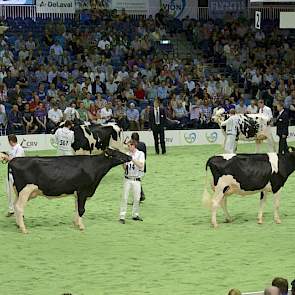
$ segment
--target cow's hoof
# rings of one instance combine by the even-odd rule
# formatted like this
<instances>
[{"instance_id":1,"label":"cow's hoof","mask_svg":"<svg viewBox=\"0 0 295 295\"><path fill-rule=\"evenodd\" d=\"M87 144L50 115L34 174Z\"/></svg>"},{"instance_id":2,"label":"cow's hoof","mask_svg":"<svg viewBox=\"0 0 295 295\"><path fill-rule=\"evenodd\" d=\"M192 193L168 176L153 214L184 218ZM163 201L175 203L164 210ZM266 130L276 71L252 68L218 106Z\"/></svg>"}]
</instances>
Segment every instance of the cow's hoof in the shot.
<instances>
[{"instance_id":1,"label":"cow's hoof","mask_svg":"<svg viewBox=\"0 0 295 295\"><path fill-rule=\"evenodd\" d=\"M281 224L281 220L279 218L275 220L276 225L277 224Z\"/></svg>"},{"instance_id":2,"label":"cow's hoof","mask_svg":"<svg viewBox=\"0 0 295 295\"><path fill-rule=\"evenodd\" d=\"M85 226L84 225L80 225L78 226L80 231L84 231L85 230Z\"/></svg>"},{"instance_id":3,"label":"cow's hoof","mask_svg":"<svg viewBox=\"0 0 295 295\"><path fill-rule=\"evenodd\" d=\"M225 223L232 223L233 221L233 219L231 218L226 218L225 221Z\"/></svg>"},{"instance_id":4,"label":"cow's hoof","mask_svg":"<svg viewBox=\"0 0 295 295\"><path fill-rule=\"evenodd\" d=\"M28 230L23 228L24 229L20 229L23 234L28 234Z\"/></svg>"},{"instance_id":5,"label":"cow's hoof","mask_svg":"<svg viewBox=\"0 0 295 295\"><path fill-rule=\"evenodd\" d=\"M220 226L216 223L217 224L212 224L213 228L216 229Z\"/></svg>"},{"instance_id":6,"label":"cow's hoof","mask_svg":"<svg viewBox=\"0 0 295 295\"><path fill-rule=\"evenodd\" d=\"M262 223L263 225L263 220L261 219L256 222L261 225Z\"/></svg>"}]
</instances>

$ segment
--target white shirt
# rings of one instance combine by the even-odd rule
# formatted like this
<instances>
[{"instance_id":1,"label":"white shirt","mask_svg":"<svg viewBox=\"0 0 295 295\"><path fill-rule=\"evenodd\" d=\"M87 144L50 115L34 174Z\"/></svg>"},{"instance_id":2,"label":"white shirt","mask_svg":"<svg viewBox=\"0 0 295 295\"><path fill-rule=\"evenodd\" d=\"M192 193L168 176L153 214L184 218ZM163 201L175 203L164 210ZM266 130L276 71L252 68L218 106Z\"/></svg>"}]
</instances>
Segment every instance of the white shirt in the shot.
<instances>
[{"instance_id":1,"label":"white shirt","mask_svg":"<svg viewBox=\"0 0 295 295\"><path fill-rule=\"evenodd\" d=\"M144 169L145 157L143 152L136 149L134 154L129 153L132 157L132 159L136 160L144 164L142 170L141 170L131 161L127 163L126 164L125 176L129 177L138 178L142 178L140 177L144 176Z\"/></svg>"},{"instance_id":2,"label":"white shirt","mask_svg":"<svg viewBox=\"0 0 295 295\"><path fill-rule=\"evenodd\" d=\"M102 108L100 112L101 118L107 120L107 119L111 119L113 115L112 109L111 108L107 110L105 106L104 108Z\"/></svg>"},{"instance_id":3,"label":"white shirt","mask_svg":"<svg viewBox=\"0 0 295 295\"><path fill-rule=\"evenodd\" d=\"M106 45L110 46L110 42L106 40L100 40L98 44L98 47L103 50L105 50Z\"/></svg>"},{"instance_id":4,"label":"white shirt","mask_svg":"<svg viewBox=\"0 0 295 295\"><path fill-rule=\"evenodd\" d=\"M226 126L226 134L229 135L237 135L239 121L239 117L235 115L233 116L232 116L228 119L220 124L222 125L220 126Z\"/></svg>"},{"instance_id":5,"label":"white shirt","mask_svg":"<svg viewBox=\"0 0 295 295\"><path fill-rule=\"evenodd\" d=\"M252 107L250 104L247 108L247 113L254 114L256 114L258 111L258 107L255 105Z\"/></svg>"},{"instance_id":6,"label":"white shirt","mask_svg":"<svg viewBox=\"0 0 295 295\"><path fill-rule=\"evenodd\" d=\"M65 120L68 120L73 121L77 118L79 118L79 114L76 109L75 109L71 107L67 107L64 112Z\"/></svg>"},{"instance_id":7,"label":"white shirt","mask_svg":"<svg viewBox=\"0 0 295 295\"><path fill-rule=\"evenodd\" d=\"M48 113L48 118L54 122L54 123L58 123L58 122L62 121L63 117L62 111L59 109L58 109L55 111L54 109L50 109Z\"/></svg>"},{"instance_id":8,"label":"white shirt","mask_svg":"<svg viewBox=\"0 0 295 295\"><path fill-rule=\"evenodd\" d=\"M156 108L154 108L155 123L155 124L159 125L160 123L160 108L158 107Z\"/></svg>"},{"instance_id":9,"label":"white shirt","mask_svg":"<svg viewBox=\"0 0 295 295\"><path fill-rule=\"evenodd\" d=\"M270 121L273 117L273 116L271 108L267 107L269 106L264 106L264 107L259 109L259 114L262 114L266 116Z\"/></svg>"},{"instance_id":10,"label":"white shirt","mask_svg":"<svg viewBox=\"0 0 295 295\"><path fill-rule=\"evenodd\" d=\"M24 157L25 155L23 147L19 144L15 144L17 145L13 146L9 153L9 157L12 159L16 157Z\"/></svg>"},{"instance_id":11,"label":"white shirt","mask_svg":"<svg viewBox=\"0 0 295 295\"><path fill-rule=\"evenodd\" d=\"M63 48L59 45L54 44L50 47L50 51L53 50L54 50L54 54L58 56L59 56L63 54Z\"/></svg>"},{"instance_id":12,"label":"white shirt","mask_svg":"<svg viewBox=\"0 0 295 295\"><path fill-rule=\"evenodd\" d=\"M65 151L72 151L72 149L71 145L74 141L74 131L71 130L66 127L62 127L64 128L59 128L55 133L55 140L57 144L57 148L60 150Z\"/></svg>"}]
</instances>

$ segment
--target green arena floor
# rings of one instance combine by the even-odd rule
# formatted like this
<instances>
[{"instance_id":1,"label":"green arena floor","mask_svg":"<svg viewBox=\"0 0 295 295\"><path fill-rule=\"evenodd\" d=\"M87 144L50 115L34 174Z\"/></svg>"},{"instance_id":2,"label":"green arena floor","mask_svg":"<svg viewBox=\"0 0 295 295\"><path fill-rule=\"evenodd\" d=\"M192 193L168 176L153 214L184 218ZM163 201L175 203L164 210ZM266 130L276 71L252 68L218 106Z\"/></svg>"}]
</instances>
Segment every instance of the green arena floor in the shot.
<instances>
[{"instance_id":1,"label":"green arena floor","mask_svg":"<svg viewBox=\"0 0 295 295\"><path fill-rule=\"evenodd\" d=\"M282 191L281 213L282 225L274 224L272 214L272 198L268 200L265 212L265 223L261 226L256 224L259 200L259 195L244 197L233 196L229 198L229 210L235 221L231 224L223 224L223 214L221 209L217 217L221 227L215 231L210 225L210 212L201 203L205 173L204 168L207 158L221 151L220 145L169 148L166 156L156 156L150 148L147 165L148 171L143 183L147 201L141 206L141 212L144 222L135 222L128 218L126 225L118 224L118 215L123 179L123 171L121 167L116 167L104 178L95 195L86 205L85 222L86 230L81 232L73 228L74 201L72 197L51 200L41 197L29 202L25 212L25 221L30 234L24 236L17 231L14 218L5 217L7 205L4 182L7 168L6 164L1 164L0 233L0 295L32 295L36 294L57 295L68 293L75 295L124 294L128 295L145 294L225 295L231 287L237 287L244 292L261 290L269 284L274 276L281 276L294 280L295 218L295 174L291 176ZM254 152L254 145L241 145L240 152ZM38 152L38 155L49 155L53 153Z\"/></svg>"}]
</instances>

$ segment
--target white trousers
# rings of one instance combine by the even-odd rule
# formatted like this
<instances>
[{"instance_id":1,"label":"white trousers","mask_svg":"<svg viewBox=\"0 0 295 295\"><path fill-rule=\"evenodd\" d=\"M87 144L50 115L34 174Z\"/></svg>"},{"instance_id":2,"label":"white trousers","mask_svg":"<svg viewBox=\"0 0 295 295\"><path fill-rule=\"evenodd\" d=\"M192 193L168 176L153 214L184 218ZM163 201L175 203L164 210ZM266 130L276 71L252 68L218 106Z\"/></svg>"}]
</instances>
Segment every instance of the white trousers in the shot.
<instances>
[{"instance_id":1,"label":"white trousers","mask_svg":"<svg viewBox=\"0 0 295 295\"><path fill-rule=\"evenodd\" d=\"M127 211L128 199L130 190L134 191L133 192L133 200L132 217L140 216L139 215L139 207L140 197L141 187L141 183L142 182L124 178L124 182L123 187L123 192L120 209L120 219L125 219L125 218Z\"/></svg>"},{"instance_id":2,"label":"white trousers","mask_svg":"<svg viewBox=\"0 0 295 295\"><path fill-rule=\"evenodd\" d=\"M226 139L224 148L224 152L227 154L234 154L236 151L236 135L226 135Z\"/></svg>"},{"instance_id":3,"label":"white trousers","mask_svg":"<svg viewBox=\"0 0 295 295\"><path fill-rule=\"evenodd\" d=\"M73 155L73 151L71 150L59 150L58 148L57 152L57 156L72 156Z\"/></svg>"},{"instance_id":4,"label":"white trousers","mask_svg":"<svg viewBox=\"0 0 295 295\"><path fill-rule=\"evenodd\" d=\"M13 186L14 181L13 177L11 173L8 174L8 179L6 179L6 189L8 201L8 212L13 213L14 213L14 208L15 194Z\"/></svg>"}]
</instances>

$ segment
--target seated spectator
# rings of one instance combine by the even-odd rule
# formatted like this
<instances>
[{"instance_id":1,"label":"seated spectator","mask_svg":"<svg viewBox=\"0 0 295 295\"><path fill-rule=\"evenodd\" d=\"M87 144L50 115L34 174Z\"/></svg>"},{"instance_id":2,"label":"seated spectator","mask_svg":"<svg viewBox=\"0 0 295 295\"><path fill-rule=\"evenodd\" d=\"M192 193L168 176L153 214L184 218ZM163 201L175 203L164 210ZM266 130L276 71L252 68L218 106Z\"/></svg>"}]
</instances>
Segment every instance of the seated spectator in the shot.
<instances>
[{"instance_id":1,"label":"seated spectator","mask_svg":"<svg viewBox=\"0 0 295 295\"><path fill-rule=\"evenodd\" d=\"M7 117L5 107L3 103L4 102L0 102L0 134L1 136L6 135L7 131Z\"/></svg>"},{"instance_id":2,"label":"seated spectator","mask_svg":"<svg viewBox=\"0 0 295 295\"><path fill-rule=\"evenodd\" d=\"M30 112L34 113L37 107L39 106L40 100L38 96L39 95L33 94L33 98L29 103L30 108Z\"/></svg>"},{"instance_id":3,"label":"seated spectator","mask_svg":"<svg viewBox=\"0 0 295 295\"><path fill-rule=\"evenodd\" d=\"M256 114L258 111L258 107L256 101L257 100L252 99L250 104L247 108L247 113L250 114Z\"/></svg>"},{"instance_id":4,"label":"seated spectator","mask_svg":"<svg viewBox=\"0 0 295 295\"><path fill-rule=\"evenodd\" d=\"M96 99L94 103L95 103L97 109L100 110L106 106L107 102L106 100L102 98L101 94L97 93L96 95Z\"/></svg>"},{"instance_id":5,"label":"seated spectator","mask_svg":"<svg viewBox=\"0 0 295 295\"><path fill-rule=\"evenodd\" d=\"M21 112L18 110L18 106L14 104L11 111L8 116L8 121L9 133L12 134L22 134L24 133L22 116Z\"/></svg>"},{"instance_id":6,"label":"seated spectator","mask_svg":"<svg viewBox=\"0 0 295 295\"><path fill-rule=\"evenodd\" d=\"M17 97L21 97L23 100L25 97L24 93L21 89L19 85L20 84L16 84L14 89L8 92L8 102L11 104L15 104L16 102Z\"/></svg>"},{"instance_id":7,"label":"seated spectator","mask_svg":"<svg viewBox=\"0 0 295 295\"><path fill-rule=\"evenodd\" d=\"M36 132L38 128L34 121L34 117L32 113L30 112L29 107L29 103L27 103L26 102L25 107L23 114L23 120L25 129L25 133L28 134L34 133Z\"/></svg>"},{"instance_id":8,"label":"seated spectator","mask_svg":"<svg viewBox=\"0 0 295 295\"><path fill-rule=\"evenodd\" d=\"M89 121L88 112L85 108L84 103L82 102L80 102L79 107L77 111L79 115L81 121L82 120L83 122L87 122Z\"/></svg>"},{"instance_id":9,"label":"seated spectator","mask_svg":"<svg viewBox=\"0 0 295 295\"><path fill-rule=\"evenodd\" d=\"M201 109L200 104L201 106L200 100L199 102L198 98L195 98L195 99L194 103L191 103L190 106L190 125L192 128L196 128L196 129L200 128L201 120Z\"/></svg>"},{"instance_id":10,"label":"seated spectator","mask_svg":"<svg viewBox=\"0 0 295 295\"><path fill-rule=\"evenodd\" d=\"M135 104L134 103L130 103L130 105L128 109L127 110L127 119L129 123L129 129L132 131L140 130L139 121L139 111L135 108Z\"/></svg>"},{"instance_id":11,"label":"seated spectator","mask_svg":"<svg viewBox=\"0 0 295 295\"><path fill-rule=\"evenodd\" d=\"M124 105L123 107L122 101L118 99L116 103L116 105L114 109L114 117L117 123L124 131L127 130L128 126L128 124L126 114L126 109Z\"/></svg>"},{"instance_id":12,"label":"seated spectator","mask_svg":"<svg viewBox=\"0 0 295 295\"><path fill-rule=\"evenodd\" d=\"M60 94L57 100L56 101L57 104L59 109L63 112L66 108L67 107L67 103L66 98L64 94Z\"/></svg>"},{"instance_id":13,"label":"seated spectator","mask_svg":"<svg viewBox=\"0 0 295 295\"><path fill-rule=\"evenodd\" d=\"M28 87L28 80L26 76L25 77L25 73L24 70L20 70L22 71L19 71L19 76L17 80L17 84L21 87L19 88L24 88Z\"/></svg>"},{"instance_id":14,"label":"seated spectator","mask_svg":"<svg viewBox=\"0 0 295 295\"><path fill-rule=\"evenodd\" d=\"M102 122L102 123L106 123L112 120L113 118L112 103L113 102L109 101L104 108L101 109L100 114Z\"/></svg>"},{"instance_id":15,"label":"seated spectator","mask_svg":"<svg viewBox=\"0 0 295 295\"><path fill-rule=\"evenodd\" d=\"M100 122L100 110L98 109L97 108L95 104L91 104L89 109L88 112L88 117L90 122L94 124L96 124Z\"/></svg>"},{"instance_id":16,"label":"seated spectator","mask_svg":"<svg viewBox=\"0 0 295 295\"><path fill-rule=\"evenodd\" d=\"M280 292L280 295L288 295L288 280L284 278L279 277L275 277L277 278L274 278L272 282L272 286L279 288Z\"/></svg>"},{"instance_id":17,"label":"seated spectator","mask_svg":"<svg viewBox=\"0 0 295 295\"><path fill-rule=\"evenodd\" d=\"M203 105L201 105L201 111L200 109L201 119L201 127L206 129L207 128L211 128L212 126L211 117L212 119L212 108L209 104L209 100L208 99L204 99Z\"/></svg>"},{"instance_id":18,"label":"seated spectator","mask_svg":"<svg viewBox=\"0 0 295 295\"><path fill-rule=\"evenodd\" d=\"M36 124L38 128L38 133L46 133L47 127L47 114L44 106L42 102L39 102L38 106L36 108L34 113L34 117L36 121Z\"/></svg>"},{"instance_id":19,"label":"seated spectator","mask_svg":"<svg viewBox=\"0 0 295 295\"><path fill-rule=\"evenodd\" d=\"M64 121L69 120L73 122L77 120L78 118L79 120L79 114L76 109L76 105L75 101L72 101L68 107L67 106L64 112Z\"/></svg>"},{"instance_id":20,"label":"seated spectator","mask_svg":"<svg viewBox=\"0 0 295 295\"><path fill-rule=\"evenodd\" d=\"M0 83L0 102L6 102L7 100L7 89L5 84L4 83Z\"/></svg>"},{"instance_id":21,"label":"seated spectator","mask_svg":"<svg viewBox=\"0 0 295 295\"><path fill-rule=\"evenodd\" d=\"M40 83L38 87L38 89L36 93L41 101L43 101L47 98L46 97L45 87L43 83Z\"/></svg>"},{"instance_id":22,"label":"seated spectator","mask_svg":"<svg viewBox=\"0 0 295 295\"><path fill-rule=\"evenodd\" d=\"M3 78L3 83L5 83L5 84L7 88L7 89L11 89L15 88L17 81L17 80L13 75L12 77L12 73L9 69L9 71L7 71L7 76Z\"/></svg>"},{"instance_id":23,"label":"seated spectator","mask_svg":"<svg viewBox=\"0 0 295 295\"><path fill-rule=\"evenodd\" d=\"M245 103L244 105L244 100L242 99L240 99L239 102L235 107L236 113L239 114L245 114L247 110Z\"/></svg>"},{"instance_id":24,"label":"seated spectator","mask_svg":"<svg viewBox=\"0 0 295 295\"><path fill-rule=\"evenodd\" d=\"M53 102L52 107L48 112L48 118L47 127L49 132L50 132L57 127L58 127L59 123L62 122L63 118L63 114L61 110L57 107L56 103L54 103Z\"/></svg>"},{"instance_id":25,"label":"seated spectator","mask_svg":"<svg viewBox=\"0 0 295 295\"><path fill-rule=\"evenodd\" d=\"M47 96L51 97L55 99L57 98L57 91L56 87L54 83L50 83L49 89L47 91Z\"/></svg>"},{"instance_id":26,"label":"seated spectator","mask_svg":"<svg viewBox=\"0 0 295 295\"><path fill-rule=\"evenodd\" d=\"M178 99L176 108L174 108L175 119L181 122L182 125L185 126L188 124L188 113L183 105L183 102L179 100Z\"/></svg>"},{"instance_id":27,"label":"seated spectator","mask_svg":"<svg viewBox=\"0 0 295 295\"><path fill-rule=\"evenodd\" d=\"M243 294L239 291L241 290L235 289L231 289L228 293L228 295L241 295Z\"/></svg>"},{"instance_id":28,"label":"seated spectator","mask_svg":"<svg viewBox=\"0 0 295 295\"><path fill-rule=\"evenodd\" d=\"M90 105L94 103L93 102L91 99L92 95L88 92L82 101L83 101L85 109L88 110L90 109Z\"/></svg>"},{"instance_id":29,"label":"seated spectator","mask_svg":"<svg viewBox=\"0 0 295 295\"><path fill-rule=\"evenodd\" d=\"M231 109L235 109L235 105L229 102L231 101L229 99L225 99L224 104L224 106L223 106L225 110L226 114L227 112L228 114Z\"/></svg>"},{"instance_id":30,"label":"seated spectator","mask_svg":"<svg viewBox=\"0 0 295 295\"><path fill-rule=\"evenodd\" d=\"M150 113L151 108L150 105L147 105L146 108L145 108L141 111L140 118L141 130L146 130L150 129L149 115Z\"/></svg>"},{"instance_id":31,"label":"seated spectator","mask_svg":"<svg viewBox=\"0 0 295 295\"><path fill-rule=\"evenodd\" d=\"M139 101L143 101L145 98L145 93L144 89L143 89L141 84L140 83L134 93L135 97L135 101L136 99L139 103Z\"/></svg>"},{"instance_id":32,"label":"seated spectator","mask_svg":"<svg viewBox=\"0 0 295 295\"><path fill-rule=\"evenodd\" d=\"M269 287L264 290L264 295L281 295L279 288L278 288L274 286L270 287Z\"/></svg>"},{"instance_id":33,"label":"seated spectator","mask_svg":"<svg viewBox=\"0 0 295 295\"><path fill-rule=\"evenodd\" d=\"M16 105L18 105L18 108L20 112L23 112L24 110L24 103L21 97L17 97L16 101Z\"/></svg>"}]
</instances>

